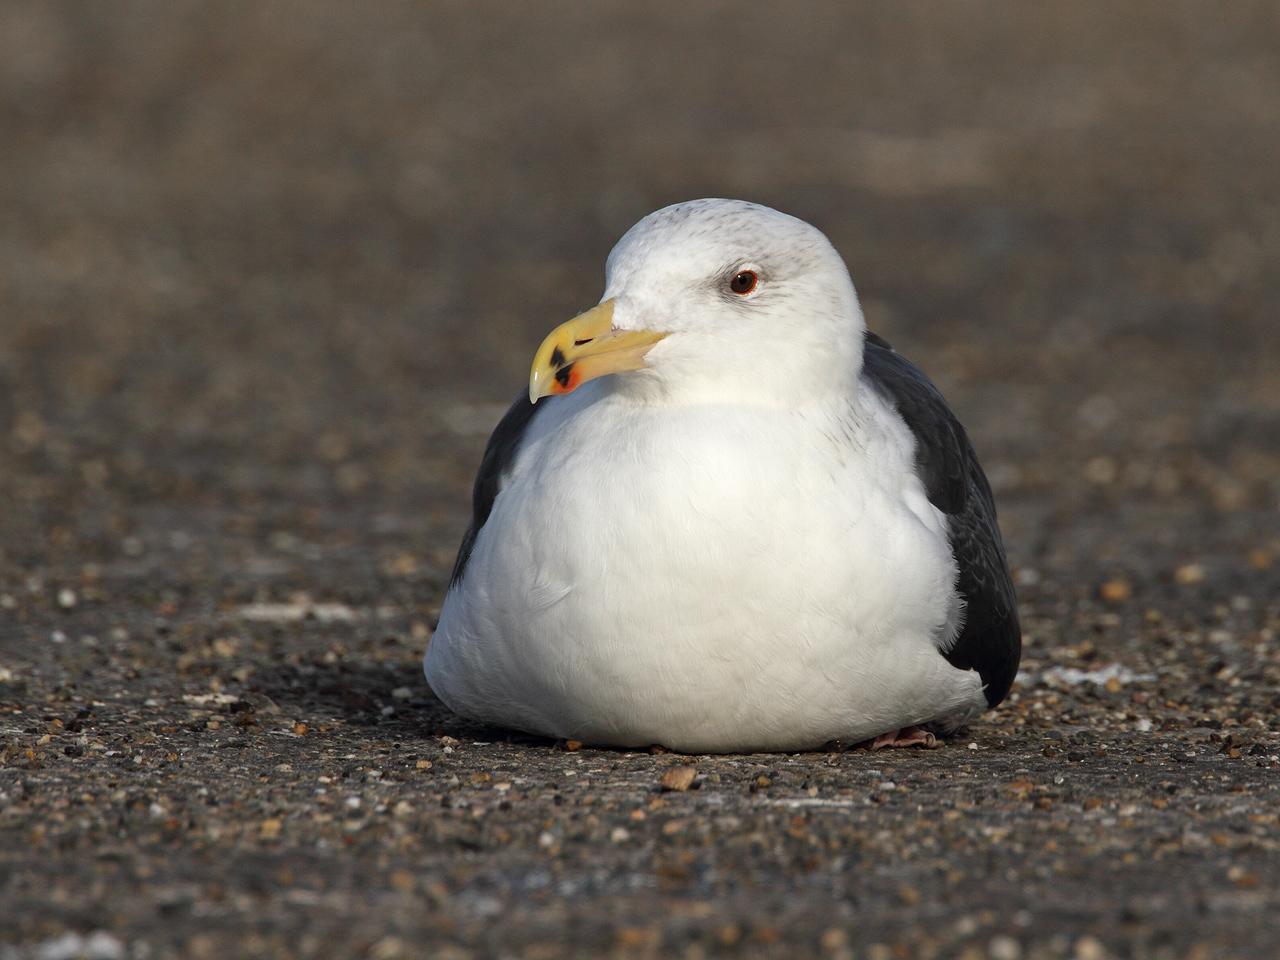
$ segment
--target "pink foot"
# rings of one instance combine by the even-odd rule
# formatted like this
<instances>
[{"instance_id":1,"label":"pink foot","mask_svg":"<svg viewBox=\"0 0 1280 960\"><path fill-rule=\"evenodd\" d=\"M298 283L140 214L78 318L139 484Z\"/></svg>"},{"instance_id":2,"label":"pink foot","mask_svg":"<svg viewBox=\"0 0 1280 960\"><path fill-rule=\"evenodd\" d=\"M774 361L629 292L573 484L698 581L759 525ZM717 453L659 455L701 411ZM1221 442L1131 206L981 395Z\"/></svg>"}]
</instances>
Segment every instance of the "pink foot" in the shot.
<instances>
[{"instance_id":1,"label":"pink foot","mask_svg":"<svg viewBox=\"0 0 1280 960\"><path fill-rule=\"evenodd\" d=\"M904 748L918 746L928 749L935 749L942 745L934 734L918 726L913 725L896 730L888 732L868 741L869 747L872 751L889 748Z\"/></svg>"}]
</instances>

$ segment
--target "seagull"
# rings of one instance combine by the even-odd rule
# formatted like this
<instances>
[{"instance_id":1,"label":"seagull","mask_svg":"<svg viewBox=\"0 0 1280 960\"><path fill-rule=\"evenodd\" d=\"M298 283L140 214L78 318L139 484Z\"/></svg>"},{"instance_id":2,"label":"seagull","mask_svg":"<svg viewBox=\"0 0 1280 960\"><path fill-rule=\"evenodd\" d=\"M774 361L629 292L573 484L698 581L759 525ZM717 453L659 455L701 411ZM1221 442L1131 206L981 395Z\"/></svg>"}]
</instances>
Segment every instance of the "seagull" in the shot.
<instances>
[{"instance_id":1,"label":"seagull","mask_svg":"<svg viewBox=\"0 0 1280 960\"><path fill-rule=\"evenodd\" d=\"M489 439L474 485L472 522L463 540L423 669L433 691L454 713L490 724L594 745L704 753L803 751L832 745L932 746L1005 698L1017 671L1022 646L1016 603L990 488L965 431L931 380L866 326L847 267L828 239L812 224L740 199L701 199L669 206L642 218L607 256L605 292L598 305L552 330L534 354L528 391L511 406Z\"/></svg>"}]
</instances>

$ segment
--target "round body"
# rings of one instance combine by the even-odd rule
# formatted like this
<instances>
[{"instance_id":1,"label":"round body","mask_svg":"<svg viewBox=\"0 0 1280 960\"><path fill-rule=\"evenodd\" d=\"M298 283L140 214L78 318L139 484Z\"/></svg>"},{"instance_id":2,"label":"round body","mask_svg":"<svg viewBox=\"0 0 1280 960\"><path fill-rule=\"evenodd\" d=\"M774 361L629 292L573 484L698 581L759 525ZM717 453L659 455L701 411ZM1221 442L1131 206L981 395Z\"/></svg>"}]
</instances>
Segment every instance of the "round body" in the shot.
<instances>
[{"instance_id":1,"label":"round body","mask_svg":"<svg viewBox=\"0 0 1280 960\"><path fill-rule=\"evenodd\" d=\"M424 664L435 693L459 715L549 736L630 747L655 744L690 752L808 749L833 740L857 742L913 723L962 723L986 707L978 674L953 668L940 653L953 639L963 618L944 518L929 502L913 468L914 439L898 417L871 388L827 405L780 407L705 403L677 406L643 403L603 379L556 400L532 422L460 580L451 587Z\"/></svg>"}]
</instances>

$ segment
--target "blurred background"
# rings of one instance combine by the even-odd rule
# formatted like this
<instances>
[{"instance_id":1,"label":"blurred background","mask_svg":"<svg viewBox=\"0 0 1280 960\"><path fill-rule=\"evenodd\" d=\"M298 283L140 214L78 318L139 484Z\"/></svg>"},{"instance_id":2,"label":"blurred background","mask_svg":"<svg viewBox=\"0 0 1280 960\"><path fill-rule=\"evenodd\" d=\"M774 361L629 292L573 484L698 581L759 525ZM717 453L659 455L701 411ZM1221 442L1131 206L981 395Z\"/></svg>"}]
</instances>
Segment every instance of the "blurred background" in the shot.
<instances>
[{"instance_id":1,"label":"blurred background","mask_svg":"<svg viewBox=\"0 0 1280 960\"><path fill-rule=\"evenodd\" d=\"M8 2L0 4L0 696L13 710L72 716L84 697L115 705L120 724L200 723L196 690L245 690L334 715L356 709L383 723L392 686L425 698L417 669L469 511L469 486L489 429L523 387L532 351L548 328L598 299L608 249L642 215L699 196L742 197L816 223L846 257L870 324L935 378L970 431L994 485L1023 604L1028 670L1100 656L1169 678L1168 710L1190 716L1203 708L1178 699L1274 632L1280 571L1280 7L1268 2L992 3L355 3ZM36 857L47 877L25 885L9 929L52 932L87 895L74 879L77 846L103 841L68 819L60 860ZM301 596L388 616L281 635L234 618ZM298 665L339 671L330 698L295 690ZM138 807L180 808L190 775L177 773ZM383 874L384 850L370 848L354 889ZM1154 637L1161 619L1196 638L1185 646ZM98 879L94 901L133 911ZM26 793L34 823L49 800Z\"/></svg>"},{"instance_id":2,"label":"blurred background","mask_svg":"<svg viewBox=\"0 0 1280 960\"><path fill-rule=\"evenodd\" d=\"M808 4L782 9L733 4L264 4L12 2L0 9L0 428L5 441L3 558L11 570L64 557L111 559L122 536L188 530L200 550L249 550L256 541L217 540L229 510L268 534L352 511L410 527L439 575L465 521L467 485L487 431L520 387L541 332L598 297L608 248L637 218L670 202L706 195L751 198L817 223L847 258L871 324L936 378L974 435L1001 498L1018 562L1055 562L1055 529L1095 525L1100 538L1166 538L1189 512L1274 517L1280 481L1280 271L1280 14L1271 3L1075 5ZM1074 541L1097 562L1125 545ZM377 533L362 521L350 533L377 549ZM1154 512L1161 518L1135 533L1127 524Z\"/></svg>"}]
</instances>

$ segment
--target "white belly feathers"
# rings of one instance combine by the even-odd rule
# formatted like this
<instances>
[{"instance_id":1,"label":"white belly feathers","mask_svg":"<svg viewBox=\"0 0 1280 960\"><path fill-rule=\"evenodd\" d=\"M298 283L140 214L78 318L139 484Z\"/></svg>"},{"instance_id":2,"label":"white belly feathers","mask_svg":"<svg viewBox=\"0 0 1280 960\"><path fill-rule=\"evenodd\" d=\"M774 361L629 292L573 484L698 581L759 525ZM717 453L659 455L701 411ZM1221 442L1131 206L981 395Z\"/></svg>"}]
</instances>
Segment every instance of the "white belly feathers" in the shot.
<instances>
[{"instance_id":1,"label":"white belly feathers","mask_svg":"<svg viewBox=\"0 0 1280 960\"><path fill-rule=\"evenodd\" d=\"M912 436L877 397L863 390L855 412L646 406L592 382L539 414L479 536L464 576L450 591L424 664L429 683L447 705L465 716L552 736L631 746L657 744L688 751L811 749L833 739L856 741L913 723L976 714L984 705L977 674L953 669L939 653L955 634L962 617L943 517L929 504L912 469Z\"/></svg>"}]
</instances>

